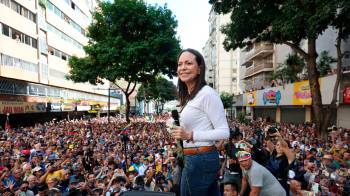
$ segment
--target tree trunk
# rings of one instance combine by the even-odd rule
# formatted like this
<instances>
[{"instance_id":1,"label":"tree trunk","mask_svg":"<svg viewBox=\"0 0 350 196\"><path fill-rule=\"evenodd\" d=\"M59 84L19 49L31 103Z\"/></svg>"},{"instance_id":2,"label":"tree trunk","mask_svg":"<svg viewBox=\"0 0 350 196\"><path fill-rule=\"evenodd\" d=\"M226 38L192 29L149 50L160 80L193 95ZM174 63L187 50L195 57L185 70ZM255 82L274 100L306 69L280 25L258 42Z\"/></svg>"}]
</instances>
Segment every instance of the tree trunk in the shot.
<instances>
[{"instance_id":1,"label":"tree trunk","mask_svg":"<svg viewBox=\"0 0 350 196\"><path fill-rule=\"evenodd\" d=\"M126 119L127 123L130 123L130 117L129 119L130 111L130 101L129 97L131 93L129 94L125 94L126 96Z\"/></svg>"},{"instance_id":2,"label":"tree trunk","mask_svg":"<svg viewBox=\"0 0 350 196\"><path fill-rule=\"evenodd\" d=\"M327 132L327 130L330 124L331 117L336 115L335 112L337 108L338 94L339 85L342 79L342 68L341 70L342 65L342 61L343 55L341 51L341 35L342 29L340 26L338 33L337 42L335 46L336 46L337 52L337 57L336 80L334 85L333 92L332 100L330 106L328 106L325 112L325 116L323 125L322 130L325 129L326 131L324 132Z\"/></svg>"},{"instance_id":3,"label":"tree trunk","mask_svg":"<svg viewBox=\"0 0 350 196\"><path fill-rule=\"evenodd\" d=\"M326 134L325 130L322 130L323 113L322 112L322 99L320 90L319 79L319 74L316 67L316 39L310 39L312 38L308 39L308 55L307 62L308 76L311 95L312 99L312 103L313 119L316 125L316 131L318 135L322 137L322 135Z\"/></svg>"}]
</instances>

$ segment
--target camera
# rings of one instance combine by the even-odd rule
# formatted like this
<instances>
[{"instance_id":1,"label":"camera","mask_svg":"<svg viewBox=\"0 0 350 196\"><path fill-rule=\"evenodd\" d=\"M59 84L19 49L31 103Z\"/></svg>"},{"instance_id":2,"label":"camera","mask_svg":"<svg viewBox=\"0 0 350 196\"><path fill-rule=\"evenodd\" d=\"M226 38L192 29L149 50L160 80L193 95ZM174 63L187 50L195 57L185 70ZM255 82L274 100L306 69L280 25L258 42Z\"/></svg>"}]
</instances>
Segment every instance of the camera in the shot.
<instances>
[{"instance_id":1,"label":"camera","mask_svg":"<svg viewBox=\"0 0 350 196\"><path fill-rule=\"evenodd\" d=\"M278 130L276 127L270 127L269 129L268 127L268 132L269 134L273 134L279 131Z\"/></svg>"}]
</instances>

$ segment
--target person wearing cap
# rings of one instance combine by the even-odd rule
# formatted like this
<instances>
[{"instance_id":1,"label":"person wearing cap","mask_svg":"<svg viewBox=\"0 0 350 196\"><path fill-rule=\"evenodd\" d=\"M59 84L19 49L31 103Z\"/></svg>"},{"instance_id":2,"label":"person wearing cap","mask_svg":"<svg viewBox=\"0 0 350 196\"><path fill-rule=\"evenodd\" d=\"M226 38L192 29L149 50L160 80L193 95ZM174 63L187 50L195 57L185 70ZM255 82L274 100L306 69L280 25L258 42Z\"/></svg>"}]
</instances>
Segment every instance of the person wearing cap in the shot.
<instances>
[{"instance_id":1,"label":"person wearing cap","mask_svg":"<svg viewBox=\"0 0 350 196\"><path fill-rule=\"evenodd\" d=\"M250 153L245 151L241 151L236 155L242 169L242 183L240 193L240 195L244 195L249 183L251 189L250 196L272 196L270 195L277 196L286 196L286 192L274 176L264 167L253 160Z\"/></svg>"}]
</instances>

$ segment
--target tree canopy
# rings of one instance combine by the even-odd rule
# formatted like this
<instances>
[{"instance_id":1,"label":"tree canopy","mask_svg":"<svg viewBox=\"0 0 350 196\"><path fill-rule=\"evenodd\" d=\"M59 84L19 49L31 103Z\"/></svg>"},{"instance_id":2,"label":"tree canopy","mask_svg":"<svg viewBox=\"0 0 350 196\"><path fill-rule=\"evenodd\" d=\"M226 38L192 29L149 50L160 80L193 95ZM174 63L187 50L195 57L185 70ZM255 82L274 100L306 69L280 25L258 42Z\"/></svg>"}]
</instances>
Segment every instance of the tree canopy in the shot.
<instances>
[{"instance_id":1,"label":"tree canopy","mask_svg":"<svg viewBox=\"0 0 350 196\"><path fill-rule=\"evenodd\" d=\"M164 78L159 76L160 77L157 77L155 81L149 83L145 83L140 86L138 90L137 97L138 100L140 101L144 100L146 102L154 101L155 102L157 107L160 106L164 105L165 102L175 100L177 97L177 90L175 85L170 81Z\"/></svg>"},{"instance_id":2,"label":"tree canopy","mask_svg":"<svg viewBox=\"0 0 350 196\"><path fill-rule=\"evenodd\" d=\"M284 0L246 0L242 1L232 0L209 0L214 6L215 12L227 14L231 12L231 22L222 27L222 31L226 36L224 46L226 50L242 47L249 45L256 41L265 40L271 41L275 43L282 43L290 45L294 49L299 49L299 43L303 40L311 38L315 39L328 27L335 16L337 7L336 0L323 1L323 0L302 1Z\"/></svg>"},{"instance_id":3,"label":"tree canopy","mask_svg":"<svg viewBox=\"0 0 350 196\"><path fill-rule=\"evenodd\" d=\"M303 1L285 0L246 0L242 1L234 0L208 0L213 5L216 12L226 14L231 13L231 20L227 25L223 26L221 30L226 36L223 44L226 50L235 49L239 47L251 46L254 42L269 41L274 43L285 44L289 46L302 57L305 59L312 98L312 105L313 117L317 131L323 138L325 134L330 121L325 120L320 89L320 85L318 81L319 75L316 65L317 52L316 51L316 40L325 30L331 26L335 27L341 34L340 39L346 38L349 33L349 0L307 0ZM301 41L305 41L306 47L301 46ZM337 60L341 62L341 54ZM338 81L335 86L337 87Z\"/></svg>"},{"instance_id":4,"label":"tree canopy","mask_svg":"<svg viewBox=\"0 0 350 196\"><path fill-rule=\"evenodd\" d=\"M220 92L220 97L223 103L223 105L225 109L231 107L234 102L234 95L227 92L222 92L221 94Z\"/></svg>"},{"instance_id":5,"label":"tree canopy","mask_svg":"<svg viewBox=\"0 0 350 196\"><path fill-rule=\"evenodd\" d=\"M126 115L128 119L130 105L129 96L134 90L137 83L144 83L153 80L160 73L171 77L176 74L176 58L180 48L179 41L176 35L177 22L171 11L166 7L151 6L140 0L114 0L114 2L102 2L93 14L93 20L88 29L87 35L90 40L88 45L84 47L86 57L80 58L73 56L69 62L71 69L68 78L76 82L89 82L93 84L101 83L105 79L113 83L122 90L126 97ZM118 85L118 80L123 80L127 82L126 88Z\"/></svg>"},{"instance_id":6,"label":"tree canopy","mask_svg":"<svg viewBox=\"0 0 350 196\"><path fill-rule=\"evenodd\" d=\"M289 54L286 60L275 69L273 75L272 79L279 79L285 82L295 82L299 80L300 78L298 75L302 72L305 66L305 63L303 59L296 54Z\"/></svg>"}]
</instances>

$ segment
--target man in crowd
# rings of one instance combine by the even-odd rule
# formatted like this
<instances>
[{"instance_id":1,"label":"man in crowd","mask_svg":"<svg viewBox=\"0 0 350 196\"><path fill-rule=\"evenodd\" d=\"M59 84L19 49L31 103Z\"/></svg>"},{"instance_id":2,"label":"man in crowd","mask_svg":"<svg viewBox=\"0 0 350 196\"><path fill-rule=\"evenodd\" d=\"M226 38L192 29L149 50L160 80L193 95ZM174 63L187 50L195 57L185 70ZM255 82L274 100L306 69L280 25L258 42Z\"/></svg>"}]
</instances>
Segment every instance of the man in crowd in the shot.
<instances>
[{"instance_id":1,"label":"man in crowd","mask_svg":"<svg viewBox=\"0 0 350 196\"><path fill-rule=\"evenodd\" d=\"M237 188L238 189L236 184L230 182L226 182L224 185L224 196L238 196L238 192Z\"/></svg>"},{"instance_id":2,"label":"man in crowd","mask_svg":"<svg viewBox=\"0 0 350 196\"><path fill-rule=\"evenodd\" d=\"M249 184L251 190L250 192L250 196L268 196L272 195L277 196L285 196L286 192L277 180L267 169L251 159L251 153L244 151L240 151L238 154L238 160L242 169L243 174L242 181L242 185L240 195L244 195L244 192Z\"/></svg>"}]
</instances>

